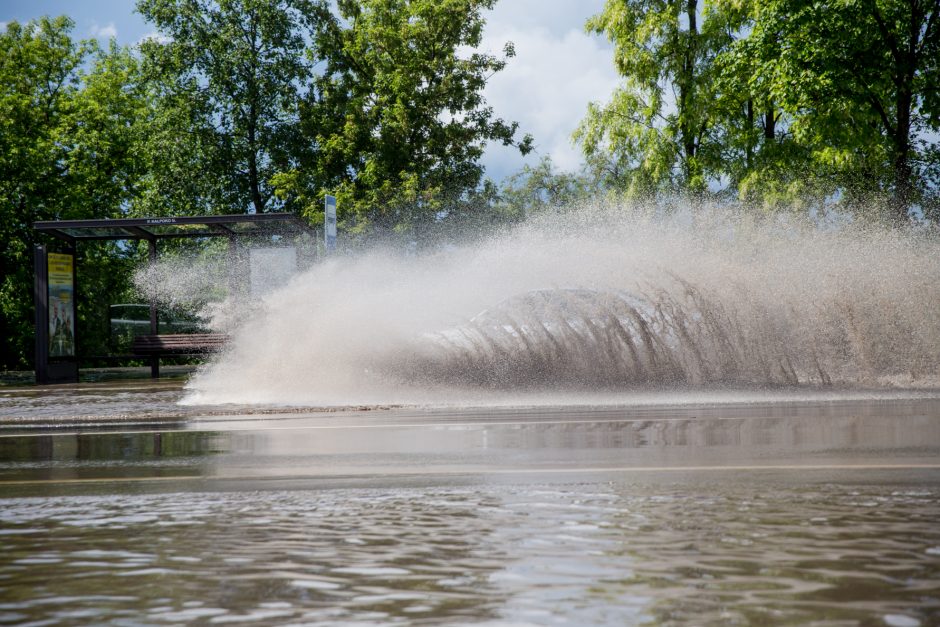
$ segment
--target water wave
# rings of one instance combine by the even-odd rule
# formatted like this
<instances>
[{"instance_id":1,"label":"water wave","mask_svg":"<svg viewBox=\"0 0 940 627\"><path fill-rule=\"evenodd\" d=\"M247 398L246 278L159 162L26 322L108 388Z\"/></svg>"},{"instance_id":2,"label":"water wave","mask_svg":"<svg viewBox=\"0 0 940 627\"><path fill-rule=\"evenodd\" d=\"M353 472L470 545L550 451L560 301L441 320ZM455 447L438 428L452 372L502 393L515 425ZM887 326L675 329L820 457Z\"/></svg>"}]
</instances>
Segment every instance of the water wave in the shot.
<instances>
[{"instance_id":1,"label":"water wave","mask_svg":"<svg viewBox=\"0 0 940 627\"><path fill-rule=\"evenodd\" d=\"M231 348L195 376L188 386L188 403L294 403L417 402L491 392L543 389L628 390L649 386L808 385L914 386L935 384L940 370L940 244L929 234L847 225L827 229L797 221L734 215L716 210L663 213L621 207L567 212L536 218L497 238L418 255L379 251L337 257L315 266L272 294L234 330Z\"/></svg>"}]
</instances>

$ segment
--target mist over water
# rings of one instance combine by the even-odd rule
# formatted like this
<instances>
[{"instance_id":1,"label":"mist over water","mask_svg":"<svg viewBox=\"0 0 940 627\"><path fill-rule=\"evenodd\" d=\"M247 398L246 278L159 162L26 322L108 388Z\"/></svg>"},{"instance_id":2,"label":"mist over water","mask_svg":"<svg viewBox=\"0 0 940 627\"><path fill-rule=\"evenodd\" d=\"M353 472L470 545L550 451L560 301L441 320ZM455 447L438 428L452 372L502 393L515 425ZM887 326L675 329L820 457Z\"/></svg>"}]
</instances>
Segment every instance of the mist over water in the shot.
<instances>
[{"instance_id":1,"label":"mist over water","mask_svg":"<svg viewBox=\"0 0 940 627\"><path fill-rule=\"evenodd\" d=\"M718 210L665 212L621 207L561 212L532 219L496 238L417 255L385 250L336 256L294 277L285 287L269 293L233 327L229 348L188 382L186 403L270 403L326 405L368 403L466 402L512 394L620 393L662 388L703 390L734 386L855 386L910 387L936 384L940 369L940 244L928 235L851 226L824 229L792 220L734 215Z\"/></svg>"}]
</instances>

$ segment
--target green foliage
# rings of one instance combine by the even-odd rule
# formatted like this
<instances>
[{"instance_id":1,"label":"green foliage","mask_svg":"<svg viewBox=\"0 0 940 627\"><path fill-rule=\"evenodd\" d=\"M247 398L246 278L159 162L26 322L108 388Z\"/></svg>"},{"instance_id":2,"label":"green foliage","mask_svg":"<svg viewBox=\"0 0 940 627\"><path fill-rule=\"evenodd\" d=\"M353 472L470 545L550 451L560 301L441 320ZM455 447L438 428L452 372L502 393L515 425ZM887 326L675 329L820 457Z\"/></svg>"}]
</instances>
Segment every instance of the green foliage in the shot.
<instances>
[{"instance_id":1,"label":"green foliage","mask_svg":"<svg viewBox=\"0 0 940 627\"><path fill-rule=\"evenodd\" d=\"M31 303L32 220L54 216L61 179L59 162L65 152L56 146L59 128L65 124L67 102L77 88L78 79L76 70L92 50L89 44L75 45L67 34L73 24L65 18L45 19L25 25L11 21L0 35L0 48L5 51L0 57L0 240L5 244L0 252L0 339L3 343L3 367L26 363L29 352Z\"/></svg>"},{"instance_id":2,"label":"green foliage","mask_svg":"<svg viewBox=\"0 0 940 627\"><path fill-rule=\"evenodd\" d=\"M302 110L304 133L317 148L317 158L276 179L282 196L300 202L305 213L321 221L323 189L336 194L343 224L349 231L362 231L374 226L404 230L430 228L439 217L478 188L484 168L478 163L487 140L517 146L524 155L531 148L531 137L516 141L517 124L499 119L483 100L481 91L490 75L502 69L514 51L508 43L502 58L474 51L463 52L480 44L484 22L480 12L491 7L495 0L342 0L338 3L339 19L323 22L316 39L328 66Z\"/></svg>"},{"instance_id":3,"label":"green foliage","mask_svg":"<svg viewBox=\"0 0 940 627\"><path fill-rule=\"evenodd\" d=\"M32 222L39 220L255 212L288 209L322 221L322 194L328 189L339 195L347 230L363 232L373 225L403 232L438 233L446 223L465 224L473 214L494 217L495 185L481 183L483 169L479 162L486 141L497 141L529 151L532 138L516 139L517 125L498 118L481 97L487 80L514 52L508 43L502 58L476 51L485 21L480 14L496 0L343 0L336 4L322 0L138 0L137 10L163 34L142 42L137 50L72 39L70 18L43 18L26 25L10 22L0 34L0 239L0 333L4 342L0 368L26 367L32 359ZM99 243L79 246L79 351L86 356L107 350L106 306L128 299L130 267L146 256L140 246ZM171 249L194 245L172 242Z\"/></svg>"},{"instance_id":4,"label":"green foliage","mask_svg":"<svg viewBox=\"0 0 940 627\"><path fill-rule=\"evenodd\" d=\"M138 191L129 208L130 215L146 216L201 215L214 212L228 213L236 206L238 211L248 204L230 189L227 178L222 172L226 166L217 148L214 129L205 122L211 118L211 104L199 98L196 81L183 82L178 79L179 70L169 63L168 55L161 58L162 49L157 42L145 42L141 47L143 56L141 81L146 101L152 103L134 124L139 156L143 163L138 183Z\"/></svg>"},{"instance_id":5,"label":"green foliage","mask_svg":"<svg viewBox=\"0 0 940 627\"><path fill-rule=\"evenodd\" d=\"M587 29L606 35L614 45L616 67L625 78L625 84L615 92L606 105L592 103L584 120L574 135L588 157L605 156L621 174L619 186L635 196L683 188L701 192L712 174L705 158L710 150L714 152L714 122L711 108L713 56L729 38L721 29L699 26L699 8L696 0L608 0L602 13L588 20Z\"/></svg>"},{"instance_id":6,"label":"green foliage","mask_svg":"<svg viewBox=\"0 0 940 627\"><path fill-rule=\"evenodd\" d=\"M76 280L78 290L77 307L77 347L80 356L99 356L108 354L114 348L110 336L109 305L125 302L133 302L133 291L129 281L138 262L132 252L124 249L114 242L86 242L77 247Z\"/></svg>"},{"instance_id":7,"label":"green foliage","mask_svg":"<svg viewBox=\"0 0 940 627\"><path fill-rule=\"evenodd\" d=\"M149 151L155 162L150 183L153 193L148 208L165 193L184 206L194 198L208 203L215 212L242 213L250 208L258 214L278 207L271 181L275 174L295 166L298 152L298 107L311 81L311 62L305 58L305 33L327 15L321 0L138 0L137 10L171 39L166 44L150 38L140 48L154 82L159 105L151 122L156 132ZM197 166L214 185L180 187L178 174L192 164ZM165 146L176 143L183 145L183 153L161 162ZM205 206L197 201L192 208L205 213Z\"/></svg>"},{"instance_id":8,"label":"green foliage","mask_svg":"<svg viewBox=\"0 0 940 627\"><path fill-rule=\"evenodd\" d=\"M502 186L498 206L507 221L518 221L533 213L552 208L571 207L596 198L600 194L602 189L587 171L579 173L559 172L555 167L550 157L543 157L536 166L524 166L519 172L508 178Z\"/></svg>"},{"instance_id":9,"label":"green foliage","mask_svg":"<svg viewBox=\"0 0 940 627\"><path fill-rule=\"evenodd\" d=\"M0 59L0 240L5 244L0 253L0 335L3 346L0 368L24 367L31 361L33 348L32 251L36 239L31 227L34 221L116 216L132 196L138 169L132 129L142 103L133 86L136 62L127 50L112 46L104 52L92 41L73 41L69 34L74 24L67 18L43 18L27 24L9 23L0 36L0 49L6 51ZM84 291L87 300L105 300L127 288L125 283L111 276L108 281L91 282ZM87 349L95 350L99 336L85 328ZM80 304L79 325L88 322Z\"/></svg>"},{"instance_id":10,"label":"green foliage","mask_svg":"<svg viewBox=\"0 0 940 627\"><path fill-rule=\"evenodd\" d=\"M923 192L929 191L929 132L940 130L940 109L936 94L940 78L940 3L935 1L867 0L821 4L795 0L778 0L754 4L750 51L767 90L793 118L793 138L811 151L811 164L833 176L837 187L856 197L891 194L892 219L905 221L911 204L925 199Z\"/></svg>"},{"instance_id":11,"label":"green foliage","mask_svg":"<svg viewBox=\"0 0 940 627\"><path fill-rule=\"evenodd\" d=\"M609 0L602 13L589 20L587 29L606 34L615 45L615 60L625 82L604 105L593 103L575 136L590 161L613 173L612 184L632 195L679 191L726 193L767 209L798 208L836 198L841 210L878 211L896 221L904 221L912 205L929 215L940 187L935 137L940 126L939 67L940 61L940 3L934 1L861 0L821 3L804 0L725 0L672 2L665 0Z\"/></svg>"}]
</instances>

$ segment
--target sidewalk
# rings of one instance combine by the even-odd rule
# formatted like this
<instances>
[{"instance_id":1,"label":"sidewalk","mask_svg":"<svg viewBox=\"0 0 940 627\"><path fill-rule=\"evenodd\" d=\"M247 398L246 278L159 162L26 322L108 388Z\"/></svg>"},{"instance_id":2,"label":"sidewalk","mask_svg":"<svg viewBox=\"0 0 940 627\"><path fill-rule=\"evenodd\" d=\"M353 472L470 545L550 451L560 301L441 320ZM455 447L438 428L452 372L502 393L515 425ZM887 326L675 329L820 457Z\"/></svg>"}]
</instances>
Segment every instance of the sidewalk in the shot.
<instances>
[{"instance_id":1,"label":"sidewalk","mask_svg":"<svg viewBox=\"0 0 940 627\"><path fill-rule=\"evenodd\" d=\"M134 367L84 368L79 371L79 382L90 382L114 380L150 378L150 366ZM35 375L33 371L0 371L0 388L13 386L17 387L35 385ZM161 365L161 379L186 377L198 367L194 365Z\"/></svg>"}]
</instances>

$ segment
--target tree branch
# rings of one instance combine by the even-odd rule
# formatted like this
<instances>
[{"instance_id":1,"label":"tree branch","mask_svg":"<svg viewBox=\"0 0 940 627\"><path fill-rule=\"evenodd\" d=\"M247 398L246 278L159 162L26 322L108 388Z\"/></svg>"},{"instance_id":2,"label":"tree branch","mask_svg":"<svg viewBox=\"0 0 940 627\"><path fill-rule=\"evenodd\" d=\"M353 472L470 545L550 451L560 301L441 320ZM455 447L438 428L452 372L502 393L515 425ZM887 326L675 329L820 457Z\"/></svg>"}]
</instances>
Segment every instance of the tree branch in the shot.
<instances>
[{"instance_id":1,"label":"tree branch","mask_svg":"<svg viewBox=\"0 0 940 627\"><path fill-rule=\"evenodd\" d=\"M930 15L924 32L924 36L918 44L915 50L915 54L919 56L923 53L926 45L930 38L931 29L936 25L937 14L940 13L940 0L934 0L933 6L930 10Z\"/></svg>"},{"instance_id":2,"label":"tree branch","mask_svg":"<svg viewBox=\"0 0 940 627\"><path fill-rule=\"evenodd\" d=\"M873 93L869 93L869 101L881 118L886 129L893 138L897 134L897 130L892 125L883 106L878 98Z\"/></svg>"},{"instance_id":3,"label":"tree branch","mask_svg":"<svg viewBox=\"0 0 940 627\"><path fill-rule=\"evenodd\" d=\"M900 51L897 45L897 41L890 32L877 6L877 4L873 3L872 14L877 23L883 37L890 47L894 60L897 65L902 65L902 60Z\"/></svg>"},{"instance_id":4,"label":"tree branch","mask_svg":"<svg viewBox=\"0 0 940 627\"><path fill-rule=\"evenodd\" d=\"M885 128L892 137L896 136L897 131L892 125L885 109L878 97L868 84L864 77L856 68L850 66L850 71L863 86L867 96L868 100L880 117Z\"/></svg>"}]
</instances>

